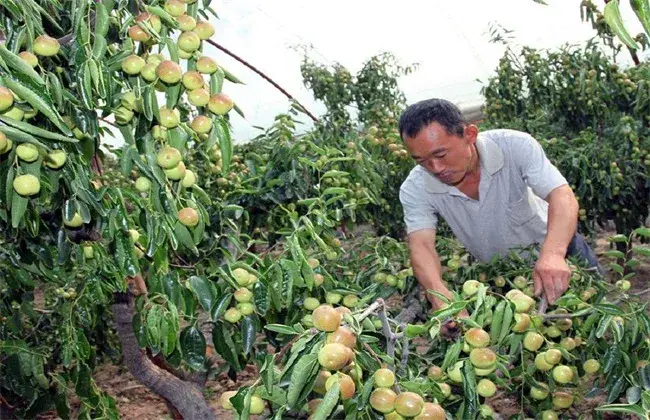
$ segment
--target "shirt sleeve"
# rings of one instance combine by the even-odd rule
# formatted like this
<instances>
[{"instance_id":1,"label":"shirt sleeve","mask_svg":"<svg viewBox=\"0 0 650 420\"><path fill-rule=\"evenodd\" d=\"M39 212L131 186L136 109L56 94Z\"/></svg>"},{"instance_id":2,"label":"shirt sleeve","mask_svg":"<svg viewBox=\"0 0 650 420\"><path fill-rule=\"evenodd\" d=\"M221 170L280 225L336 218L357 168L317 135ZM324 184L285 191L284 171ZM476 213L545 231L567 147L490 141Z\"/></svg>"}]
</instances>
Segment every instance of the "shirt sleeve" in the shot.
<instances>
[{"instance_id":1,"label":"shirt sleeve","mask_svg":"<svg viewBox=\"0 0 650 420\"><path fill-rule=\"evenodd\" d=\"M420 230L427 229L436 229L438 220L435 209L425 198L423 188L418 188L416 182L412 179L408 179L401 185L399 196L403 211L407 234Z\"/></svg>"},{"instance_id":2,"label":"shirt sleeve","mask_svg":"<svg viewBox=\"0 0 650 420\"><path fill-rule=\"evenodd\" d=\"M513 157L524 180L538 197L545 199L551 191L560 186L568 184L568 182L558 169L558 168L551 163L539 142L529 135L522 132L512 150Z\"/></svg>"}]
</instances>

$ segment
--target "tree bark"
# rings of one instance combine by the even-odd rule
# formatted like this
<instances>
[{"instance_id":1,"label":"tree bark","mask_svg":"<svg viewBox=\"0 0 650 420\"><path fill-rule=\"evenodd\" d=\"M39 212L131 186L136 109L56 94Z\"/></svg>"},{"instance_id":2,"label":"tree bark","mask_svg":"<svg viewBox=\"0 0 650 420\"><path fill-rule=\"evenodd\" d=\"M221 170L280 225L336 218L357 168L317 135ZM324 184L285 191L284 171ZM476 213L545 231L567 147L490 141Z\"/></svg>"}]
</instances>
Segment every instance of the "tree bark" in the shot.
<instances>
[{"instance_id":1,"label":"tree bark","mask_svg":"<svg viewBox=\"0 0 650 420\"><path fill-rule=\"evenodd\" d=\"M136 379L155 393L168 401L180 414L186 420L211 420L217 418L213 409L208 405L199 388L191 383L183 381L170 373L154 365L152 361L148 359L144 351L139 348L132 325L132 321L135 311L132 301L124 303L116 303L112 305L117 331L121 344L124 363Z\"/></svg>"}]
</instances>

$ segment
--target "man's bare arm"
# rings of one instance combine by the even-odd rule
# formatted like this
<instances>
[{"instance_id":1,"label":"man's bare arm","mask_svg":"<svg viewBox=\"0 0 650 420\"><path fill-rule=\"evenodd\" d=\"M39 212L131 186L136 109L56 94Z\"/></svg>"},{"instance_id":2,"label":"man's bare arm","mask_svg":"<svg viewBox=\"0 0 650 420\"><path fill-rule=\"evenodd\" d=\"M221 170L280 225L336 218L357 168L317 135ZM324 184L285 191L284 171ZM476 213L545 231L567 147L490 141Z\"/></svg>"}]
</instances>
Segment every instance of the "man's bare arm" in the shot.
<instances>
[{"instance_id":1,"label":"man's bare arm","mask_svg":"<svg viewBox=\"0 0 650 420\"><path fill-rule=\"evenodd\" d=\"M408 244L413 270L418 281L425 291L433 290L450 299L451 301L452 295L442 280L440 259L435 247L436 229L424 229L409 234L408 239ZM427 297L431 303L434 309L438 309L445 303L432 294L427 293Z\"/></svg>"},{"instance_id":2,"label":"man's bare arm","mask_svg":"<svg viewBox=\"0 0 650 420\"><path fill-rule=\"evenodd\" d=\"M578 210L578 204L573 192L569 186L564 185L553 189L546 198L549 204L547 234L540 250L540 256L535 266L533 273L535 288L535 294L539 296L543 291L549 302L554 303L564 292L568 288L571 272L565 260L567 249L576 230Z\"/></svg>"}]
</instances>

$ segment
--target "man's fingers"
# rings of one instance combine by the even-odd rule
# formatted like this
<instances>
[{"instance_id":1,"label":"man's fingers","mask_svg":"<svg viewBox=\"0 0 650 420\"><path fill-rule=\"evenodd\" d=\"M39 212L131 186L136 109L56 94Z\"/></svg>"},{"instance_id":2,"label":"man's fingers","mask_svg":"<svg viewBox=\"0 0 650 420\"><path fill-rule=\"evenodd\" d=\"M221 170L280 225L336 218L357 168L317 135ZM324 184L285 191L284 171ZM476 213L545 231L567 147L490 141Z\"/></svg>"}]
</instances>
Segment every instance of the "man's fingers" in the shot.
<instances>
[{"instance_id":1,"label":"man's fingers","mask_svg":"<svg viewBox=\"0 0 650 420\"><path fill-rule=\"evenodd\" d=\"M546 295L550 304L554 303L556 299L556 292L555 287L554 280L552 277L548 276L544 279L544 287Z\"/></svg>"},{"instance_id":2,"label":"man's fingers","mask_svg":"<svg viewBox=\"0 0 650 420\"><path fill-rule=\"evenodd\" d=\"M543 289L543 285L542 280L537 271L535 269L533 272L534 288L534 292L535 296L539 296L542 293Z\"/></svg>"}]
</instances>

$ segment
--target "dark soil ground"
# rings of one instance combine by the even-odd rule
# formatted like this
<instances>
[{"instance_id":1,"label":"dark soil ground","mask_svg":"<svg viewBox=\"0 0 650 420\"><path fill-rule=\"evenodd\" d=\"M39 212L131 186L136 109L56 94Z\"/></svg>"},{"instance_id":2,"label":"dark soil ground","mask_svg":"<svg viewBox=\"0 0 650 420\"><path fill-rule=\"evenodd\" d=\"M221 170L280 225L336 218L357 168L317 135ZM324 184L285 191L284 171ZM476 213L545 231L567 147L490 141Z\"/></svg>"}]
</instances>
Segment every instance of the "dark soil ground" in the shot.
<instances>
[{"instance_id":1,"label":"dark soil ground","mask_svg":"<svg viewBox=\"0 0 650 420\"><path fill-rule=\"evenodd\" d=\"M137 382L125 367L106 364L97 368L94 377L98 385L115 399L122 419L131 420L145 420L172 419L166 406L162 399ZM253 366L248 366L245 371L240 374L236 383L231 380L223 373L214 381L209 381L205 392L217 414L217 418L227 420L233 417L231 412L221 409L219 403L219 396L224 392L252 383L257 378L257 369ZM632 286L630 293L638 293L650 289L650 264L647 260L636 269L637 275L631 280ZM598 236L594 247L602 264L607 270L612 282L616 280L616 274L606 267L610 260L602 255L609 249L609 244L606 239L613 232L602 232ZM506 418L519 412L519 408L506 399L492 402L495 412L501 413L500 418ZM601 403L595 399L583 402L580 410L583 414L591 412L593 408ZM57 419L56 413L52 412L38 417L43 420ZM77 403L73 398L72 404L75 409ZM650 293L643 295L647 299Z\"/></svg>"}]
</instances>

